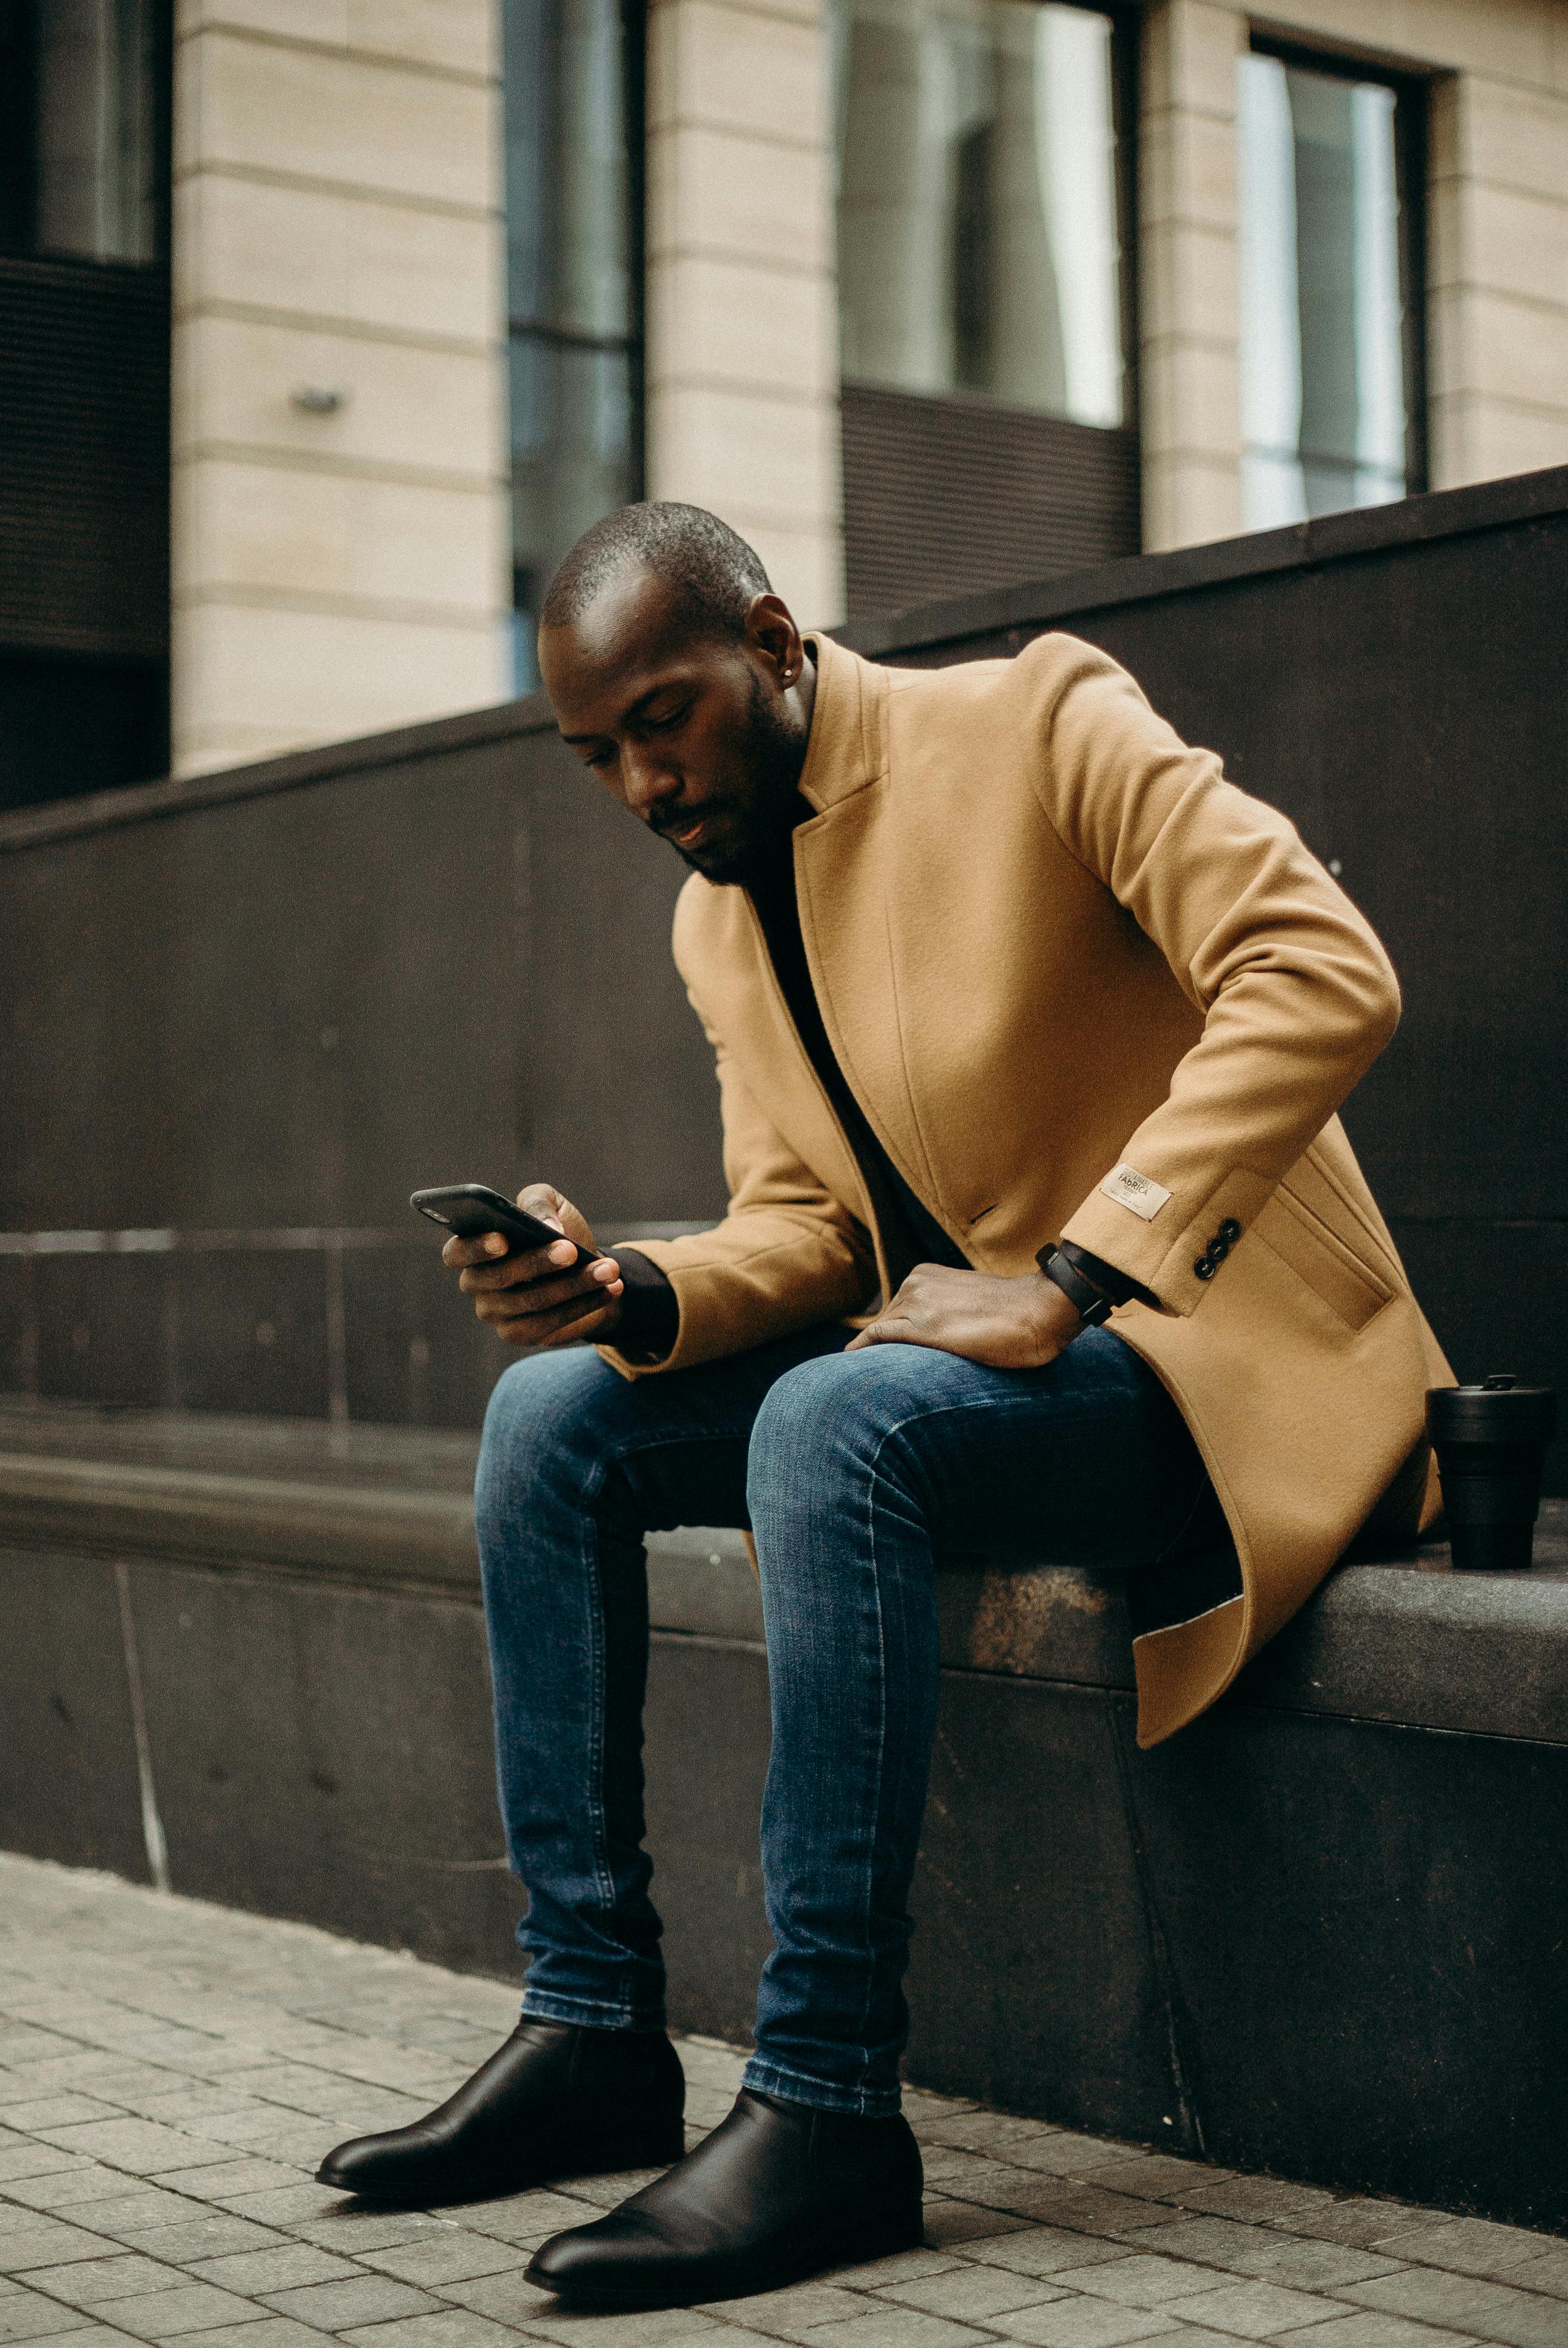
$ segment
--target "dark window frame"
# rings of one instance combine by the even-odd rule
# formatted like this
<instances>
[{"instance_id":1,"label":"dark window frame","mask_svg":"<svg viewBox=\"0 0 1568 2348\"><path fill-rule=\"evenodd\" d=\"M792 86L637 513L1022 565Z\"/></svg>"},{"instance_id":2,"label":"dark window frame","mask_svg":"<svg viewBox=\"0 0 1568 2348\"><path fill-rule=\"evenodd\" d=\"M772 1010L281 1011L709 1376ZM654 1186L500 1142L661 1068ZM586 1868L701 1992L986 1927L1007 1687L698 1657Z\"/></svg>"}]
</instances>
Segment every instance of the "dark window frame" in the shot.
<instances>
[{"instance_id":1,"label":"dark window frame","mask_svg":"<svg viewBox=\"0 0 1568 2348\"><path fill-rule=\"evenodd\" d=\"M1255 24L1249 28L1248 50L1295 68L1348 82L1375 84L1389 90L1395 98L1396 187L1399 215L1398 249L1401 309L1401 336L1406 393L1406 496L1423 494L1429 486L1428 256L1429 252L1428 186L1430 96L1437 75L1385 65L1379 57L1338 46L1319 46L1295 35L1282 37Z\"/></svg>"}]
</instances>

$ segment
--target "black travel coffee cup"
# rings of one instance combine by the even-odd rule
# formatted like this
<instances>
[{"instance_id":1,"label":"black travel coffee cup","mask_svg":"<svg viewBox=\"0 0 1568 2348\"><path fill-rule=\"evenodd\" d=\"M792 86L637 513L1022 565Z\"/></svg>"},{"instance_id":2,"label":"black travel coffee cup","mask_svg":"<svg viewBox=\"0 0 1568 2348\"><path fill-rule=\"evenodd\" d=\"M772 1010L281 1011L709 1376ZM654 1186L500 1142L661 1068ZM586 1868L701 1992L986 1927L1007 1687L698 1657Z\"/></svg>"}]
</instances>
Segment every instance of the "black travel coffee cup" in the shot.
<instances>
[{"instance_id":1,"label":"black travel coffee cup","mask_svg":"<svg viewBox=\"0 0 1568 2348\"><path fill-rule=\"evenodd\" d=\"M1544 1457L1556 1426L1555 1393L1552 1388L1520 1385L1512 1375L1497 1373L1480 1384L1430 1390L1427 1397L1427 1430L1437 1454L1454 1568L1470 1570L1517 1571L1530 1568Z\"/></svg>"}]
</instances>

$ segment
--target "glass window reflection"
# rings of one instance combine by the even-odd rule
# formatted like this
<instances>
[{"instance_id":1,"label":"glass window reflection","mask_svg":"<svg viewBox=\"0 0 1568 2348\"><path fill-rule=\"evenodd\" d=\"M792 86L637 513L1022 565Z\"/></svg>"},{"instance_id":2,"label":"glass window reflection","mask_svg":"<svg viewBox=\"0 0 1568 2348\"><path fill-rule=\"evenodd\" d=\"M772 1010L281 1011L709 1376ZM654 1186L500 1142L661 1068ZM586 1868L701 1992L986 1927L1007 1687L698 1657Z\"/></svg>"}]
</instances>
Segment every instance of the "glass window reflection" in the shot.
<instances>
[{"instance_id":1,"label":"glass window reflection","mask_svg":"<svg viewBox=\"0 0 1568 2348\"><path fill-rule=\"evenodd\" d=\"M527 691L537 683L532 641L543 585L574 539L602 514L640 494L637 181L632 149L640 133L634 98L634 11L616 0L504 0L504 39L513 533L515 690Z\"/></svg>"},{"instance_id":2,"label":"glass window reflection","mask_svg":"<svg viewBox=\"0 0 1568 2348\"><path fill-rule=\"evenodd\" d=\"M842 372L849 379L923 394L978 393L1020 407L1108 427L1121 425L1127 413L1112 20L1107 15L1052 0L838 0L835 21Z\"/></svg>"},{"instance_id":3,"label":"glass window reflection","mask_svg":"<svg viewBox=\"0 0 1568 2348\"><path fill-rule=\"evenodd\" d=\"M1279 527L1326 511L1389 501L1408 493L1410 466L1398 155L1398 99L1388 87L1318 72L1254 53L1240 61L1241 200L1241 370L1243 511L1248 529Z\"/></svg>"},{"instance_id":4,"label":"glass window reflection","mask_svg":"<svg viewBox=\"0 0 1568 2348\"><path fill-rule=\"evenodd\" d=\"M167 12L160 0L34 0L0 10L0 246L37 255L136 264L158 262L163 237L161 147L162 87L167 68Z\"/></svg>"}]
</instances>

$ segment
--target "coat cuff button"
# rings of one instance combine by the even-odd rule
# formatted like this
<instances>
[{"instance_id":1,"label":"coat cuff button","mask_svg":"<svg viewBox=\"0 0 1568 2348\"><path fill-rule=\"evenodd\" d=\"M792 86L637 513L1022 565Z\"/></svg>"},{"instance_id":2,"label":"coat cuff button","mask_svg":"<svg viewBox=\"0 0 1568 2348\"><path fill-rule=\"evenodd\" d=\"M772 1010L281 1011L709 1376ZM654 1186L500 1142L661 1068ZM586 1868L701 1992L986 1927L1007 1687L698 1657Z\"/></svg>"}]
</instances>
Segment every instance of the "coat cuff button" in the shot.
<instances>
[{"instance_id":1,"label":"coat cuff button","mask_svg":"<svg viewBox=\"0 0 1568 2348\"><path fill-rule=\"evenodd\" d=\"M1208 1281L1214 1276L1217 1265L1210 1255L1204 1254L1195 1261L1192 1267L1195 1276L1203 1281Z\"/></svg>"},{"instance_id":2,"label":"coat cuff button","mask_svg":"<svg viewBox=\"0 0 1568 2348\"><path fill-rule=\"evenodd\" d=\"M1234 1219L1227 1218L1219 1228L1219 1237L1227 1243L1233 1244L1242 1235L1242 1226Z\"/></svg>"}]
</instances>

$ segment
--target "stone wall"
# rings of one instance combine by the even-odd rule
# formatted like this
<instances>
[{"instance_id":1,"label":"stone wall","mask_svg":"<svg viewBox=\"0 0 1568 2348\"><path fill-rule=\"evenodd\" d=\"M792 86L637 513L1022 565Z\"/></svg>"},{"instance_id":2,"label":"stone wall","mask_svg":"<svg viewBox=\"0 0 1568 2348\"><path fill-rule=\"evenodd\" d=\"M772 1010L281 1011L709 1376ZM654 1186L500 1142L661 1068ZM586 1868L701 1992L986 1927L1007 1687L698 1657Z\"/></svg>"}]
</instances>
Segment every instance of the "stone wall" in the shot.
<instances>
[{"instance_id":1,"label":"stone wall","mask_svg":"<svg viewBox=\"0 0 1568 2348\"><path fill-rule=\"evenodd\" d=\"M175 115L172 674L174 771L194 772L499 700L511 687L504 627L511 602L504 427L506 372L497 61L492 0L391 7L368 0L188 0L178 25Z\"/></svg>"}]
</instances>

